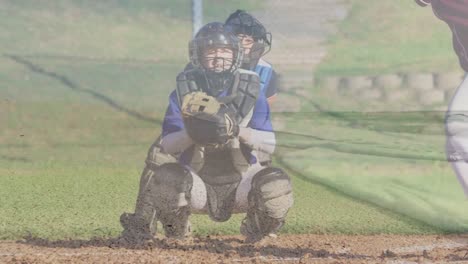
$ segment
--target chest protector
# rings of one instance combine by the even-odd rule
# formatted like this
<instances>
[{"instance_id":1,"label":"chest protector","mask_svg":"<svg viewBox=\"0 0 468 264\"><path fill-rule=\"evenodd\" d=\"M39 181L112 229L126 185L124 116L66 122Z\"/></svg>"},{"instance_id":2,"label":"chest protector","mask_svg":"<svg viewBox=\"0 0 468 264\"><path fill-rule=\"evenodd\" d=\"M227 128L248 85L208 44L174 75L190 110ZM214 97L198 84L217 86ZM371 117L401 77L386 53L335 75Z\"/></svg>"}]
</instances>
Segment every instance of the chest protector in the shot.
<instances>
[{"instance_id":1,"label":"chest protector","mask_svg":"<svg viewBox=\"0 0 468 264\"><path fill-rule=\"evenodd\" d=\"M238 69L233 74L234 76L232 84L226 92L216 98L221 102L233 109L237 114L236 118L239 124L245 123L246 126L250 120L252 112L257 100L260 90L260 80L257 74L254 72L242 69ZM180 73L177 77L177 87L176 91L179 104L181 106L184 96L190 93L199 91L204 92L203 87L208 86L203 74L194 69Z\"/></svg>"},{"instance_id":2,"label":"chest protector","mask_svg":"<svg viewBox=\"0 0 468 264\"><path fill-rule=\"evenodd\" d=\"M223 147L217 149L195 145L192 156L190 165L193 170L198 173L204 182L207 190L208 206L209 216L216 221L227 221L230 217L235 204L235 196L237 188L241 180L242 174L249 168L249 157L245 157L241 152L239 139L235 138ZM234 76L231 87L217 99L237 112L236 119L240 126L246 127L251 120L253 112L260 90L260 81L257 74L247 70L239 69L234 72ZM206 87L206 80L202 74L196 70L189 70L178 75L177 80L177 95L180 106L185 95L193 92L204 91L202 87Z\"/></svg>"}]
</instances>

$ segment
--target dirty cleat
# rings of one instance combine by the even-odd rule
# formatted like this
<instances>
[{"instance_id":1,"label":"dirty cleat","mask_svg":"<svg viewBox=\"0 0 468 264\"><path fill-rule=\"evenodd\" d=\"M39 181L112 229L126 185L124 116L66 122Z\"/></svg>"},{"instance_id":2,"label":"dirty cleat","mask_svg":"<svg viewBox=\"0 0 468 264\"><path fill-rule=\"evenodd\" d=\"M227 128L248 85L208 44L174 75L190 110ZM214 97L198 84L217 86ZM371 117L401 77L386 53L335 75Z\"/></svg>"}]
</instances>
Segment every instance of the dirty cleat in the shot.
<instances>
[{"instance_id":1,"label":"dirty cleat","mask_svg":"<svg viewBox=\"0 0 468 264\"><path fill-rule=\"evenodd\" d=\"M177 225L164 227L165 231L165 235L167 239L176 241L179 240L186 240L192 237L192 231L191 222L187 220L186 224L182 223L177 223L175 224ZM177 228L174 227L179 227Z\"/></svg>"},{"instance_id":2,"label":"dirty cleat","mask_svg":"<svg viewBox=\"0 0 468 264\"><path fill-rule=\"evenodd\" d=\"M248 219L244 219L242 222L240 229L240 233L246 237L244 241L245 243L250 244L257 243L261 241L268 241L276 239L278 236L274 233L267 233L255 232L251 225L249 225Z\"/></svg>"},{"instance_id":3,"label":"dirty cleat","mask_svg":"<svg viewBox=\"0 0 468 264\"><path fill-rule=\"evenodd\" d=\"M133 214L125 213L121 215L120 220L122 226L124 230L122 232L118 240L122 243L131 244L142 244L153 241L154 239L155 230L149 227L153 224L147 224L144 220L137 217ZM155 227L152 228L156 229Z\"/></svg>"}]
</instances>

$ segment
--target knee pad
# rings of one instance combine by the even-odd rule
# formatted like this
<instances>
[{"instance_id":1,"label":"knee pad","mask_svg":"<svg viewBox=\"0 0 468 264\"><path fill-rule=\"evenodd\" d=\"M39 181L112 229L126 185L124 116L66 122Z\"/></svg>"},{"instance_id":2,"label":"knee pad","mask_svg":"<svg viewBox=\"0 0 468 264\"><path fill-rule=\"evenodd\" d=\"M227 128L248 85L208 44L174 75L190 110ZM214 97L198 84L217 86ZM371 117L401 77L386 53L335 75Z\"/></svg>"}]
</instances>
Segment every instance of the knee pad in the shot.
<instances>
[{"instance_id":1,"label":"knee pad","mask_svg":"<svg viewBox=\"0 0 468 264\"><path fill-rule=\"evenodd\" d=\"M270 234L276 233L283 225L287 214L293 203L292 189L290 177L282 170L277 168L267 168L255 174L252 180L252 188L249 193L248 197L249 207L246 218L244 220L241 227L241 233L249 237L261 237Z\"/></svg>"},{"instance_id":2,"label":"knee pad","mask_svg":"<svg viewBox=\"0 0 468 264\"><path fill-rule=\"evenodd\" d=\"M193 180L189 171L181 165L177 163L168 163L160 166L156 169L149 185L149 192L150 192L156 208L161 211L169 211L189 205L191 188L193 184Z\"/></svg>"},{"instance_id":3,"label":"knee pad","mask_svg":"<svg viewBox=\"0 0 468 264\"><path fill-rule=\"evenodd\" d=\"M249 194L249 203L253 203L257 210L264 212L269 216L276 219L285 218L287 213L293 202L292 189L290 177L282 169L269 167L258 172L252 179L252 188Z\"/></svg>"},{"instance_id":4,"label":"knee pad","mask_svg":"<svg viewBox=\"0 0 468 264\"><path fill-rule=\"evenodd\" d=\"M151 146L148 151L147 157L145 161L145 167L141 175L135 211L136 215L142 215L150 213L153 206L153 193L150 187L152 181L156 171L158 167L164 164L169 163L175 163L176 161L175 157L171 155L161 152L160 141L160 136Z\"/></svg>"},{"instance_id":5,"label":"knee pad","mask_svg":"<svg viewBox=\"0 0 468 264\"><path fill-rule=\"evenodd\" d=\"M154 203L156 210L157 219L161 222L167 237L184 237L189 232L190 224L189 225L191 191L193 184L193 180L189 171L178 163L168 163L160 166L156 170L151 183L151 192L153 196Z\"/></svg>"}]
</instances>

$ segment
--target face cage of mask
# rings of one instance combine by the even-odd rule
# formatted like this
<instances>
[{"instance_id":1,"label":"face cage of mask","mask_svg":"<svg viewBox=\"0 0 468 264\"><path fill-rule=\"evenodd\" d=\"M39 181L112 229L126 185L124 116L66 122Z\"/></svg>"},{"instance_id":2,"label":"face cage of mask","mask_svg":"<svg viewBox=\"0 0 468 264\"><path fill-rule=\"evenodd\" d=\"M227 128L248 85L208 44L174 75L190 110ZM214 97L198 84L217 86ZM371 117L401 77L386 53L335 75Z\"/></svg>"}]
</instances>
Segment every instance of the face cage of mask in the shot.
<instances>
[{"instance_id":1,"label":"face cage of mask","mask_svg":"<svg viewBox=\"0 0 468 264\"><path fill-rule=\"evenodd\" d=\"M265 27L255 18L250 15L245 13L241 13L236 17L226 21L226 26L239 37L240 34L252 37L254 41L254 44L250 52L256 54L260 52L259 56L262 57L268 53L271 49L272 41L272 37L271 33L266 31ZM255 57L251 59L256 59Z\"/></svg>"},{"instance_id":2,"label":"face cage of mask","mask_svg":"<svg viewBox=\"0 0 468 264\"><path fill-rule=\"evenodd\" d=\"M239 35L243 35L252 37L254 42L250 50L250 53L254 53L255 54L260 52L259 56L262 57L268 53L271 49L272 37L271 33L267 32L264 33L262 37L260 37L256 36L253 32L255 30L240 30L236 32L239 38L241 43L243 42L243 37L239 37Z\"/></svg>"},{"instance_id":3,"label":"face cage of mask","mask_svg":"<svg viewBox=\"0 0 468 264\"><path fill-rule=\"evenodd\" d=\"M195 68L201 69L207 73L212 73L216 74L221 73L232 73L241 66L243 60L244 52L239 42L236 41L238 47L234 47L234 45L221 44L203 45L205 44L199 45L204 40L196 39L190 42L189 47L189 54L190 60L192 64ZM205 68L202 61L206 59L204 55L203 51L210 48L227 48L231 50L233 55L231 59L220 57L214 57L209 59L217 60L222 62L221 67L224 71L217 72L210 69ZM225 65L230 62L231 66L227 69L226 69Z\"/></svg>"},{"instance_id":4,"label":"face cage of mask","mask_svg":"<svg viewBox=\"0 0 468 264\"><path fill-rule=\"evenodd\" d=\"M205 72L219 73L228 72L232 72L236 69L234 65L234 59L214 56L215 57L209 56L202 56L201 61L201 65ZM206 64L202 61L213 61L212 64L212 68L208 68L203 64Z\"/></svg>"}]
</instances>

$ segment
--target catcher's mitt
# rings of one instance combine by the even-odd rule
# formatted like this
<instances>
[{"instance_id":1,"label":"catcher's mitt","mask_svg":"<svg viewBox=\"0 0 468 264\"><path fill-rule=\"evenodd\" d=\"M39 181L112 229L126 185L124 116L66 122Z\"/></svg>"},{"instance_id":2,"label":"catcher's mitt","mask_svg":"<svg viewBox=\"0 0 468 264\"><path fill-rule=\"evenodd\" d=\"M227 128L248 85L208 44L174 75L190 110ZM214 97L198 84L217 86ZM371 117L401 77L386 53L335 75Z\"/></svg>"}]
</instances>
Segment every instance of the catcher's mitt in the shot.
<instances>
[{"instance_id":1,"label":"catcher's mitt","mask_svg":"<svg viewBox=\"0 0 468 264\"><path fill-rule=\"evenodd\" d=\"M235 118L235 114L229 107L224 104L221 104L217 99L202 92L195 92L187 95L183 98L182 107L182 114L186 130L189 135L197 144L204 145L222 145L227 143L231 139L238 136L239 128Z\"/></svg>"}]
</instances>

